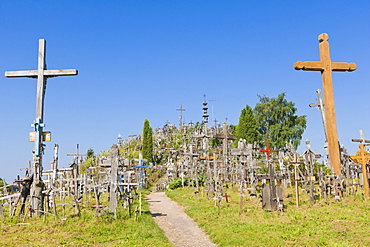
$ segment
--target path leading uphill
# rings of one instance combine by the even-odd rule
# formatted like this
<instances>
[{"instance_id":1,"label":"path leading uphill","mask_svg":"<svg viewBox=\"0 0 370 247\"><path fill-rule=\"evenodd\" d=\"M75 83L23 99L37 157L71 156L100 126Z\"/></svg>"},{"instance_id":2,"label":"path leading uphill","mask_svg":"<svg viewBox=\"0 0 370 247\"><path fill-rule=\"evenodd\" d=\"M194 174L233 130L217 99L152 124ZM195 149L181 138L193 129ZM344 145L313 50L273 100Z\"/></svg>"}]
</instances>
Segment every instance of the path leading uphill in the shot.
<instances>
[{"instance_id":1,"label":"path leading uphill","mask_svg":"<svg viewBox=\"0 0 370 247\"><path fill-rule=\"evenodd\" d=\"M173 243L177 247L185 247L204 246L206 247L217 246L216 244L212 243L208 237L199 227L184 211L184 207L180 206L165 195L165 192L153 192L145 198L148 202L150 211L155 220L159 227L163 229L169 241Z\"/></svg>"}]
</instances>

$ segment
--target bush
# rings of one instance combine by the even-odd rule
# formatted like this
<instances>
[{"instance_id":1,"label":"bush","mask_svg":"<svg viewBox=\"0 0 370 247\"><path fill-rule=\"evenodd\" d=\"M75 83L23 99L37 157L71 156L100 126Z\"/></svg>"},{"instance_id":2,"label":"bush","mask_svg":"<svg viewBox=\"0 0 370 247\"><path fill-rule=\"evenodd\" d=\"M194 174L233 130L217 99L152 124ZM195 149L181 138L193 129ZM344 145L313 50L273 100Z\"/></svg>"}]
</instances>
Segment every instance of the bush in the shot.
<instances>
[{"instance_id":1,"label":"bush","mask_svg":"<svg viewBox=\"0 0 370 247\"><path fill-rule=\"evenodd\" d=\"M178 188L182 186L182 179L180 178L176 178L172 180L171 180L167 187L168 189L173 190ZM186 177L184 180L184 184L186 184L188 179Z\"/></svg>"}]
</instances>

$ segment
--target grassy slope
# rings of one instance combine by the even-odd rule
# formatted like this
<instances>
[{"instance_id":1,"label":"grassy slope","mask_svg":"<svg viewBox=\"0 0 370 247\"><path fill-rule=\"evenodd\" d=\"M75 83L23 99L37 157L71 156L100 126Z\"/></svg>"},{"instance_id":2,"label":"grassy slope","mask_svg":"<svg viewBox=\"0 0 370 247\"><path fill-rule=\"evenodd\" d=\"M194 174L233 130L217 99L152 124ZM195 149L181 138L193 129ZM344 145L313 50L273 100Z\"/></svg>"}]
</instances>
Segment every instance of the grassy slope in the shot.
<instances>
[{"instance_id":1,"label":"grassy slope","mask_svg":"<svg viewBox=\"0 0 370 247\"><path fill-rule=\"evenodd\" d=\"M173 246L167 239L162 231L155 223L150 214L147 202L143 199L143 213L139 216L137 222L134 217L129 217L127 210L120 206L117 215L118 220L114 220L111 215L102 214L97 223L95 216L95 211L87 206L81 208L82 214L80 218L74 215L74 209L70 206L66 206L66 221L56 220L51 216L31 218L25 217L25 223L31 223L28 225L15 225L19 220L15 217L11 220L8 216L4 219L0 219L0 246ZM58 215L61 216L61 208L58 206ZM138 205L136 200L132 210ZM107 201L103 202L104 205L108 205ZM148 193L147 190L144 195Z\"/></svg>"},{"instance_id":2,"label":"grassy slope","mask_svg":"<svg viewBox=\"0 0 370 247\"><path fill-rule=\"evenodd\" d=\"M185 212L203 227L210 236L213 241L221 246L370 246L370 203L357 198L347 198L339 202L331 201L318 203L312 206L307 203L303 203L298 209L295 205L295 197L286 198L284 202L287 206L284 213L274 212L268 212L261 209L261 204L257 205L257 200L244 200L243 204L243 213L239 216L239 199L237 191L228 190L228 194L231 194L230 203L226 203L224 199L219 213L212 200L208 201L206 196L195 196L192 188L185 188L167 192L168 196L187 208ZM302 193L302 201L308 201L307 196Z\"/></svg>"}]
</instances>

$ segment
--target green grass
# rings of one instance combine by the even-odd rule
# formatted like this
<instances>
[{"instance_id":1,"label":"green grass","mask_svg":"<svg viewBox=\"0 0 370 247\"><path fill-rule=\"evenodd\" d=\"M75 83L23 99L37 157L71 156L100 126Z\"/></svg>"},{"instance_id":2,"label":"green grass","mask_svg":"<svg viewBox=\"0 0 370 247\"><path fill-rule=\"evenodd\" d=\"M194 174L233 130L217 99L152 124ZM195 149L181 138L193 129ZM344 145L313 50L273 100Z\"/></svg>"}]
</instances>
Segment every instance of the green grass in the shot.
<instances>
[{"instance_id":1,"label":"green grass","mask_svg":"<svg viewBox=\"0 0 370 247\"><path fill-rule=\"evenodd\" d=\"M220 246L370 246L370 203L356 198L347 198L340 201L328 201L315 204L311 206L308 202L308 196L302 192L302 205L297 209L294 196L284 199L285 209L284 213L264 211L256 199L246 200L244 197L243 206L243 212L239 216L239 192L230 189L226 192L231 195L229 204L223 199L219 212L212 199L208 201L207 196L195 195L193 188L183 188L166 192L169 197L186 207L186 213L203 227L212 240Z\"/></svg>"},{"instance_id":2,"label":"green grass","mask_svg":"<svg viewBox=\"0 0 370 247\"><path fill-rule=\"evenodd\" d=\"M24 223L29 223L29 225L17 225L17 223L23 221L23 216L19 219L16 217L0 219L0 246L173 246L167 239L162 231L155 223L149 211L147 202L143 199L142 214L138 216L136 221L134 215L130 217L128 211L121 206L118 206L117 220L111 214L102 214L96 221L95 210L85 204L81 204L81 217L76 217L73 206L66 206L66 221L61 221L61 208L58 206L58 220L49 215L45 217L25 217ZM136 199L131 211L134 211L139 202ZM106 198L102 198L102 202L105 206L109 205ZM143 192L143 197L150 192L147 190ZM6 205L3 210L7 210ZM9 214L5 211L5 215Z\"/></svg>"}]
</instances>

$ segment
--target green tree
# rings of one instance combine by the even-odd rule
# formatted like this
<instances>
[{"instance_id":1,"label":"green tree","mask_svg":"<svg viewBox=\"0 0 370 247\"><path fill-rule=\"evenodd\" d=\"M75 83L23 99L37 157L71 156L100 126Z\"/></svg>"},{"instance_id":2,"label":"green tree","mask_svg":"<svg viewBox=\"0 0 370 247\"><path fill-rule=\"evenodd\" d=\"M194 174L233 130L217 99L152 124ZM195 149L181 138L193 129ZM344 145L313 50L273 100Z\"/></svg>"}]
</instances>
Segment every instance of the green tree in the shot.
<instances>
[{"instance_id":1,"label":"green tree","mask_svg":"<svg viewBox=\"0 0 370 247\"><path fill-rule=\"evenodd\" d=\"M87 151L87 158L90 158L94 156L94 150L91 148L90 147Z\"/></svg>"},{"instance_id":2,"label":"green tree","mask_svg":"<svg viewBox=\"0 0 370 247\"><path fill-rule=\"evenodd\" d=\"M143 158L148 160L148 162L150 162L152 161L153 153L153 145L152 128L151 128L148 120L146 118L144 121L144 124L142 136L142 152Z\"/></svg>"},{"instance_id":3,"label":"green tree","mask_svg":"<svg viewBox=\"0 0 370 247\"><path fill-rule=\"evenodd\" d=\"M265 142L268 134L272 147L277 148L283 148L288 141L292 141L293 146L297 148L302 138L302 135L306 127L306 115L300 116L296 115L297 108L293 102L288 102L285 98L285 93L283 92L276 97L278 98L270 98L263 95L258 95L261 103L257 103L254 109L254 115L257 121L258 127L260 134L261 141Z\"/></svg>"},{"instance_id":4,"label":"green tree","mask_svg":"<svg viewBox=\"0 0 370 247\"><path fill-rule=\"evenodd\" d=\"M256 118L254 116L252 108L248 105L246 105L246 106L241 112L239 119L238 125L236 126L234 134L237 138L235 141L235 145L237 145L238 140L242 138L243 139L245 139L247 143L253 143L259 140L259 134L257 122Z\"/></svg>"}]
</instances>

